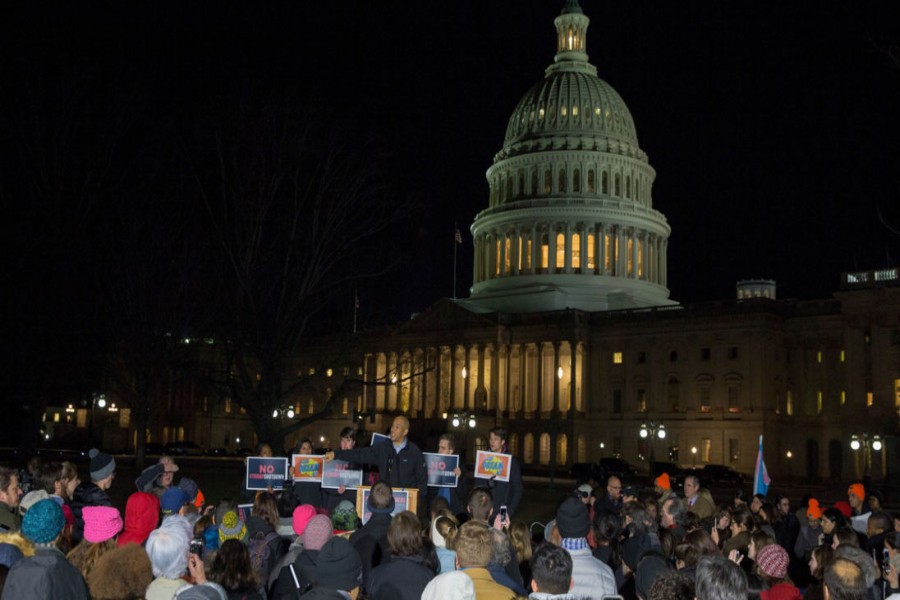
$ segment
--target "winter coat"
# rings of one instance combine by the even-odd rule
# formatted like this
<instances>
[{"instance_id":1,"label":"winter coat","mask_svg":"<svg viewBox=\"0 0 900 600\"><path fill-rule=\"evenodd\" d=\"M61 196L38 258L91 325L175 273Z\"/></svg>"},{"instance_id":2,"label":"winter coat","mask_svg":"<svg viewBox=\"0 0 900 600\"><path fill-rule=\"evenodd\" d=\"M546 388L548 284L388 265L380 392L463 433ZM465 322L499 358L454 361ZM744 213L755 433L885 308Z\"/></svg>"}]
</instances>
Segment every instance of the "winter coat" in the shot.
<instances>
[{"instance_id":1,"label":"winter coat","mask_svg":"<svg viewBox=\"0 0 900 600\"><path fill-rule=\"evenodd\" d=\"M345 450L338 450L334 452L334 457L341 460L366 464L376 465L379 470L380 479L390 484L392 488L414 488L419 490L418 500L419 508L424 508L427 495L427 473L422 452L415 443L407 439L406 445L397 453L391 441L383 441L370 446ZM409 507L412 511L418 507Z\"/></svg>"},{"instance_id":2,"label":"winter coat","mask_svg":"<svg viewBox=\"0 0 900 600\"><path fill-rule=\"evenodd\" d=\"M506 505L510 519L512 519L517 510L522 498L524 489L522 479L520 463L516 457L513 457L511 463L509 482L499 481L492 477L488 482L488 486L491 490L493 499L493 514L499 514L501 506Z\"/></svg>"},{"instance_id":3,"label":"winter coat","mask_svg":"<svg viewBox=\"0 0 900 600\"><path fill-rule=\"evenodd\" d=\"M410 557L393 557L390 561L373 568L366 581L366 588L368 600L419 600L426 586L435 575L433 571L424 566L420 561Z\"/></svg>"},{"instance_id":4,"label":"winter coat","mask_svg":"<svg viewBox=\"0 0 900 600\"><path fill-rule=\"evenodd\" d=\"M390 560L391 556L387 540L387 531L391 521L391 514L374 513L366 524L351 535L349 540L352 546L361 556L363 571L363 581L367 581L372 569Z\"/></svg>"},{"instance_id":5,"label":"winter coat","mask_svg":"<svg viewBox=\"0 0 900 600\"><path fill-rule=\"evenodd\" d=\"M305 549L300 551L295 560L291 563L282 567L275 582L272 586L269 595L269 600L294 600L298 594L298 589L302 593L315 586L316 577L316 562L319 554L319 550L309 550ZM297 580L295 584L294 576Z\"/></svg>"},{"instance_id":6,"label":"winter coat","mask_svg":"<svg viewBox=\"0 0 900 600\"><path fill-rule=\"evenodd\" d=\"M601 561L593 557L590 548L575 550L569 550L573 563L572 577L574 584L571 593L577 596L600 598L605 595L615 595L617 592L615 576L611 568Z\"/></svg>"},{"instance_id":7,"label":"winter coat","mask_svg":"<svg viewBox=\"0 0 900 600\"><path fill-rule=\"evenodd\" d=\"M83 508L87 506L113 506L111 501L107 493L92 482L86 482L79 485L75 490L70 504L75 520L74 526L72 532L72 541L75 545L83 539L84 523L82 512Z\"/></svg>"},{"instance_id":8,"label":"winter coat","mask_svg":"<svg viewBox=\"0 0 900 600\"><path fill-rule=\"evenodd\" d=\"M760 600L802 600L803 597L799 589L787 582L781 582L766 590L760 591Z\"/></svg>"},{"instance_id":9,"label":"winter coat","mask_svg":"<svg viewBox=\"0 0 900 600\"><path fill-rule=\"evenodd\" d=\"M148 586L153 579L152 566L147 554L141 545L134 543L130 543L113 549L107 552L99 558L89 574L87 581L91 598L95 600L118 600L124 598L142 598Z\"/></svg>"},{"instance_id":10,"label":"winter coat","mask_svg":"<svg viewBox=\"0 0 900 600\"><path fill-rule=\"evenodd\" d=\"M515 600L516 596L515 592L495 582L486 568L468 568L463 571L473 580L477 600Z\"/></svg>"},{"instance_id":11,"label":"winter coat","mask_svg":"<svg viewBox=\"0 0 900 600\"><path fill-rule=\"evenodd\" d=\"M116 541L119 546L124 546L130 543L144 544L150 533L159 525L159 501L153 494L145 492L132 494L127 501L126 506L123 530Z\"/></svg>"},{"instance_id":12,"label":"winter coat","mask_svg":"<svg viewBox=\"0 0 900 600\"><path fill-rule=\"evenodd\" d=\"M60 551L54 548L39 548L34 556L21 559L10 568L3 590L2 600L88 600L88 589L80 573L65 557Z\"/></svg>"}]
</instances>

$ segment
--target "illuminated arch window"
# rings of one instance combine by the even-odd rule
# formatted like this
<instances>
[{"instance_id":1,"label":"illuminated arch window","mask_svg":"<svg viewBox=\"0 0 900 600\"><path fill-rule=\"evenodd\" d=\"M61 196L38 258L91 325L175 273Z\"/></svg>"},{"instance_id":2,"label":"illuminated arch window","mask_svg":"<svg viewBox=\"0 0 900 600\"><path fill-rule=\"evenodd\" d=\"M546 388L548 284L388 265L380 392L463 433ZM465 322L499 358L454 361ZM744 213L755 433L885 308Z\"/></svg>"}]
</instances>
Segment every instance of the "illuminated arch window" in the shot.
<instances>
[{"instance_id":1,"label":"illuminated arch window","mask_svg":"<svg viewBox=\"0 0 900 600\"><path fill-rule=\"evenodd\" d=\"M581 269L581 234L577 232L572 234L571 242L572 244L572 265L571 265L573 269Z\"/></svg>"},{"instance_id":2,"label":"illuminated arch window","mask_svg":"<svg viewBox=\"0 0 900 600\"><path fill-rule=\"evenodd\" d=\"M630 277L633 273L634 266L633 261L633 240L630 236L627 241L626 260L627 273Z\"/></svg>"},{"instance_id":3,"label":"illuminated arch window","mask_svg":"<svg viewBox=\"0 0 900 600\"><path fill-rule=\"evenodd\" d=\"M557 233L556 240L556 258L555 263L557 269L563 269L565 265L565 235L562 233Z\"/></svg>"},{"instance_id":4,"label":"illuminated arch window","mask_svg":"<svg viewBox=\"0 0 900 600\"><path fill-rule=\"evenodd\" d=\"M519 438L517 433L511 433L509 440L509 453L514 456L519 456Z\"/></svg>"},{"instance_id":5,"label":"illuminated arch window","mask_svg":"<svg viewBox=\"0 0 900 600\"><path fill-rule=\"evenodd\" d=\"M585 436L581 433L577 438L577 449L576 451L577 455L576 462L587 462L587 446Z\"/></svg>"},{"instance_id":6,"label":"illuminated arch window","mask_svg":"<svg viewBox=\"0 0 900 600\"><path fill-rule=\"evenodd\" d=\"M541 263L540 267L546 271L549 267L549 242L547 234L542 234L541 243Z\"/></svg>"},{"instance_id":7,"label":"illuminated arch window","mask_svg":"<svg viewBox=\"0 0 900 600\"><path fill-rule=\"evenodd\" d=\"M566 464L568 456L567 457L568 446L567 435L563 433L558 436L557 440L556 461L555 459L556 464Z\"/></svg>"},{"instance_id":8,"label":"illuminated arch window","mask_svg":"<svg viewBox=\"0 0 900 600\"><path fill-rule=\"evenodd\" d=\"M595 247L596 239L595 234L591 233L587 236L587 268L590 270L594 270L596 267L595 254Z\"/></svg>"},{"instance_id":9,"label":"illuminated arch window","mask_svg":"<svg viewBox=\"0 0 900 600\"><path fill-rule=\"evenodd\" d=\"M524 446L523 459L526 464L530 464L534 462L534 439L533 434L527 433L524 438Z\"/></svg>"},{"instance_id":10,"label":"illuminated arch window","mask_svg":"<svg viewBox=\"0 0 900 600\"><path fill-rule=\"evenodd\" d=\"M512 243L509 234L506 234L504 241L504 273L508 275L511 271L511 257Z\"/></svg>"},{"instance_id":11,"label":"illuminated arch window","mask_svg":"<svg viewBox=\"0 0 900 600\"><path fill-rule=\"evenodd\" d=\"M494 244L495 259L494 272L495 276L499 276L500 272L501 264L501 251L500 239L498 238Z\"/></svg>"},{"instance_id":12,"label":"illuminated arch window","mask_svg":"<svg viewBox=\"0 0 900 600\"><path fill-rule=\"evenodd\" d=\"M539 464L545 465L549 464L550 452L550 444L551 442L549 433L542 433L540 437L539 456Z\"/></svg>"}]
</instances>

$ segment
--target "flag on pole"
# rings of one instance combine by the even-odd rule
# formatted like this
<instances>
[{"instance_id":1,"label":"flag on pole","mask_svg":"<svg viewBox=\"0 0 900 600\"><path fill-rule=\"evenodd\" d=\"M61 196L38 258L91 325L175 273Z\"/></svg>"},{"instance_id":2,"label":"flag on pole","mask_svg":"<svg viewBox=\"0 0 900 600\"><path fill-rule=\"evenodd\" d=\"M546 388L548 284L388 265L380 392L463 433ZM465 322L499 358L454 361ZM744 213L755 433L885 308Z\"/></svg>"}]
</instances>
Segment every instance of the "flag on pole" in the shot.
<instances>
[{"instance_id":1,"label":"flag on pole","mask_svg":"<svg viewBox=\"0 0 900 600\"><path fill-rule=\"evenodd\" d=\"M455 242L458 244L462 244L463 240L459 228L455 228Z\"/></svg>"},{"instance_id":2,"label":"flag on pole","mask_svg":"<svg viewBox=\"0 0 900 600\"><path fill-rule=\"evenodd\" d=\"M758 454L755 467L753 495L760 494L766 495L771 481L763 459L763 436L760 434L759 441L759 445Z\"/></svg>"}]
</instances>

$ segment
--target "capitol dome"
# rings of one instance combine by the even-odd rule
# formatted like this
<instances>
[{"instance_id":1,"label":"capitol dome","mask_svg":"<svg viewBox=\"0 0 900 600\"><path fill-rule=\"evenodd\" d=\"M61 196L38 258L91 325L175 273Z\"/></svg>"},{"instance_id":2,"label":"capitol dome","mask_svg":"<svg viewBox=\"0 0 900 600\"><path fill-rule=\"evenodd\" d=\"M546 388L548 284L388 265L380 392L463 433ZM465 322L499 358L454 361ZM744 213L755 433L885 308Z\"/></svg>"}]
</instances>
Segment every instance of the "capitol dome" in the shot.
<instances>
[{"instance_id":1,"label":"capitol dome","mask_svg":"<svg viewBox=\"0 0 900 600\"><path fill-rule=\"evenodd\" d=\"M471 228L475 245L474 282L469 299L462 301L476 311L528 312L574 308L590 311L665 305L672 304L666 284L666 254L670 228L663 214L653 209L652 189L655 173L638 142L634 120L621 96L606 82L597 76L597 68L588 62L586 35L589 20L575 0L569 0L555 23L557 34L557 52L543 79L526 92L510 116L503 143L486 174L490 189L489 207L478 214Z\"/></svg>"}]
</instances>

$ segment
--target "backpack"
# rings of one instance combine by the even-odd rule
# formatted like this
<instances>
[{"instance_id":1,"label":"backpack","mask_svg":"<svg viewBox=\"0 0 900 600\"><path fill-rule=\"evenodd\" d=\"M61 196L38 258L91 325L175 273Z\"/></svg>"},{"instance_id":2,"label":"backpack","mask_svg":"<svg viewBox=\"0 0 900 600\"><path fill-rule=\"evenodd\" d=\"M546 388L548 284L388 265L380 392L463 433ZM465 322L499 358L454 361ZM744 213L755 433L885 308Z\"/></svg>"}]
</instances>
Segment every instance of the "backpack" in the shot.
<instances>
[{"instance_id":1,"label":"backpack","mask_svg":"<svg viewBox=\"0 0 900 600\"><path fill-rule=\"evenodd\" d=\"M261 532L257 532L248 542L248 547L252 566L258 575L261 582L267 582L274 558L270 543L280 537L277 532L273 531L263 537Z\"/></svg>"}]
</instances>

